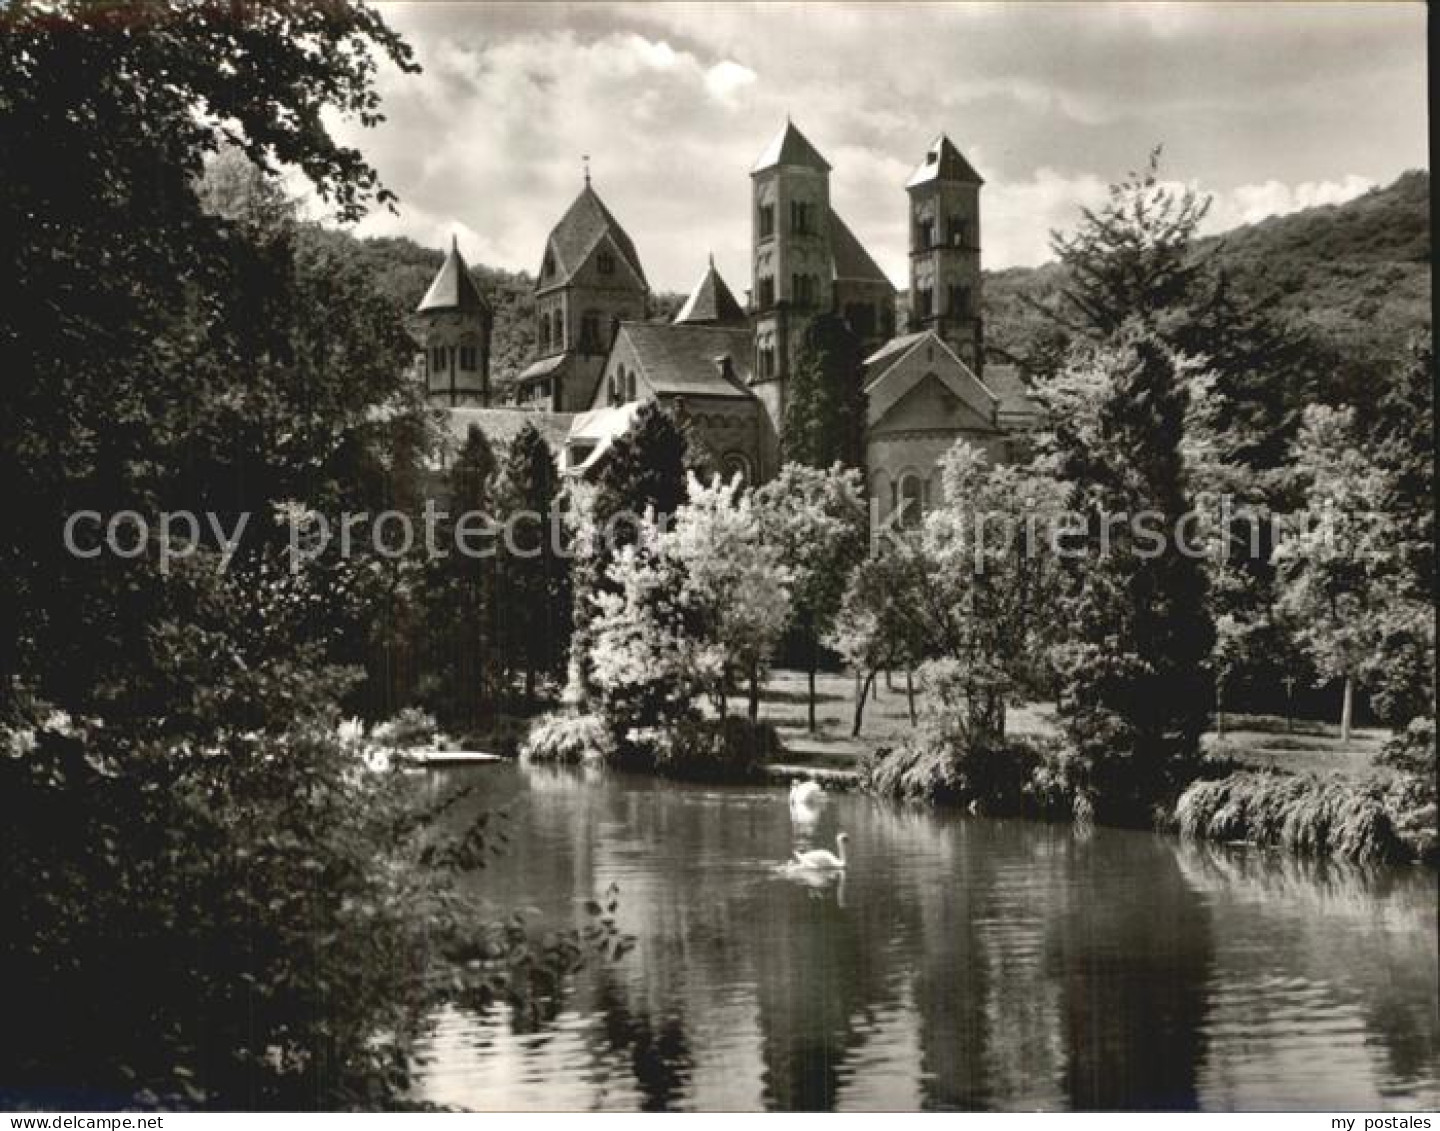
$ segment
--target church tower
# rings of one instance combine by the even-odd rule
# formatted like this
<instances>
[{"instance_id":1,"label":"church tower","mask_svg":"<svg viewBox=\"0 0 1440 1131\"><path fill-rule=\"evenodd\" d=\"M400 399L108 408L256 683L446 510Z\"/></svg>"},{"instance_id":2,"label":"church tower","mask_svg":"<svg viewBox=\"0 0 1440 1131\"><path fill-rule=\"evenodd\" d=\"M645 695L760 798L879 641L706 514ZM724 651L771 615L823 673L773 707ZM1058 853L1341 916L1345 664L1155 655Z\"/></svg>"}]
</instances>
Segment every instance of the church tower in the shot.
<instances>
[{"instance_id":1,"label":"church tower","mask_svg":"<svg viewBox=\"0 0 1440 1131\"><path fill-rule=\"evenodd\" d=\"M448 407L489 405L490 395L489 374L493 312L477 287L453 237L452 245L433 281L407 325L421 350L419 361L430 403Z\"/></svg>"},{"instance_id":2,"label":"church tower","mask_svg":"<svg viewBox=\"0 0 1440 1131\"><path fill-rule=\"evenodd\" d=\"M752 309L755 321L755 357L753 385L769 420L767 442L762 443L762 475L769 476L778 465L780 428L784 413L785 389L801 337L812 316L834 309L834 269L830 244L829 164L789 119L752 167Z\"/></svg>"},{"instance_id":3,"label":"church tower","mask_svg":"<svg viewBox=\"0 0 1440 1131\"><path fill-rule=\"evenodd\" d=\"M534 361L517 378L516 399L521 405L558 412L581 412L590 406L620 322L646 318L650 291L635 245L592 186L587 166L583 189L551 232L547 240L535 287L536 352Z\"/></svg>"},{"instance_id":4,"label":"church tower","mask_svg":"<svg viewBox=\"0 0 1440 1131\"><path fill-rule=\"evenodd\" d=\"M981 317L981 264L979 196L983 180L948 138L942 134L932 143L924 159L905 185L910 198L910 329L934 329L978 376L983 376L983 339Z\"/></svg>"}]
</instances>

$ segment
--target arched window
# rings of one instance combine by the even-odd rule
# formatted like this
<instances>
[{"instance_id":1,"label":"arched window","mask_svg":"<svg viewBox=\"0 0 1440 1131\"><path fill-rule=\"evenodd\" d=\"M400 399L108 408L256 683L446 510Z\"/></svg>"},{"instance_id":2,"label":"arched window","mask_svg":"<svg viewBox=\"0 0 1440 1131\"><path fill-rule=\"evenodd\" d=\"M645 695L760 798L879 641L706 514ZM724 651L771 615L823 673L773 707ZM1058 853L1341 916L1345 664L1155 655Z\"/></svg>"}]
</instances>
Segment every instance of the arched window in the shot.
<instances>
[{"instance_id":1,"label":"arched window","mask_svg":"<svg viewBox=\"0 0 1440 1131\"><path fill-rule=\"evenodd\" d=\"M722 457L720 467L722 479L728 483L738 474L742 486L749 486L752 481L752 471L749 459L743 454L739 452L729 452Z\"/></svg>"},{"instance_id":2,"label":"arched window","mask_svg":"<svg viewBox=\"0 0 1440 1131\"><path fill-rule=\"evenodd\" d=\"M637 392L636 375L634 371L627 371L625 379L626 379L625 396L627 401L634 401L637 397Z\"/></svg>"},{"instance_id":3,"label":"arched window","mask_svg":"<svg viewBox=\"0 0 1440 1131\"><path fill-rule=\"evenodd\" d=\"M607 404L612 407L618 405L620 401L617 382L617 375L612 373L609 377L607 383Z\"/></svg>"},{"instance_id":4,"label":"arched window","mask_svg":"<svg viewBox=\"0 0 1440 1131\"><path fill-rule=\"evenodd\" d=\"M912 528L919 525L923 517L927 493L925 483L915 471L907 471L902 474L899 482L898 505L901 510L899 525L905 528Z\"/></svg>"},{"instance_id":5,"label":"arched window","mask_svg":"<svg viewBox=\"0 0 1440 1131\"><path fill-rule=\"evenodd\" d=\"M600 319L598 312L588 311L582 314L580 338L580 347L582 352L592 353L600 351L600 335L599 331Z\"/></svg>"}]
</instances>

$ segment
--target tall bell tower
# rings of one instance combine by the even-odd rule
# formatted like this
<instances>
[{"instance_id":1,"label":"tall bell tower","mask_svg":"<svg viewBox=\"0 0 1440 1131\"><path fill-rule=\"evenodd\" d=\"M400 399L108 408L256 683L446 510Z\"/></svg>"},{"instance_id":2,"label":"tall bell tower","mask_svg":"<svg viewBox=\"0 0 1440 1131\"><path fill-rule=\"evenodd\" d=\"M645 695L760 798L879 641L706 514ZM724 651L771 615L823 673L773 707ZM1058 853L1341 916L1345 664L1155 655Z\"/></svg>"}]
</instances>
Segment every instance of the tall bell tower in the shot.
<instances>
[{"instance_id":1,"label":"tall bell tower","mask_svg":"<svg viewBox=\"0 0 1440 1131\"><path fill-rule=\"evenodd\" d=\"M942 134L930 146L923 161L905 184L910 198L910 329L934 329L978 376L983 368L983 334L981 308L980 190L984 181L948 138Z\"/></svg>"},{"instance_id":2,"label":"tall bell tower","mask_svg":"<svg viewBox=\"0 0 1440 1131\"><path fill-rule=\"evenodd\" d=\"M752 383L768 420L762 451L762 475L768 476L778 467L780 430L785 407L785 390L798 346L811 317L834 309L834 272L830 239L829 164L789 119L772 140L752 168L752 311L754 316L756 352Z\"/></svg>"}]
</instances>

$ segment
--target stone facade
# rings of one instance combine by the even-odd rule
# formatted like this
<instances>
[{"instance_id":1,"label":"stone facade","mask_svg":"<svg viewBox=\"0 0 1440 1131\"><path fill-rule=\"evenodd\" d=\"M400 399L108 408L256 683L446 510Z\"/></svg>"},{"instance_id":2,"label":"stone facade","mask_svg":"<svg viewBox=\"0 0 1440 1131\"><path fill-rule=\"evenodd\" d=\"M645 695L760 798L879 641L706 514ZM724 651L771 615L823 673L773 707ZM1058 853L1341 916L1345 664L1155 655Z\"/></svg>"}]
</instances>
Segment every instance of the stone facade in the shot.
<instances>
[{"instance_id":1,"label":"stone facade","mask_svg":"<svg viewBox=\"0 0 1440 1131\"><path fill-rule=\"evenodd\" d=\"M1014 457L1038 414L1021 379L1010 367L996 366L993 384L986 381L980 308L980 177L946 137L937 138L906 184L910 238L910 303L898 338L896 289L830 203L830 164L789 120L751 169L751 289L743 308L710 263L673 324L647 322L648 286L634 243L587 182L547 240L536 285L536 358L519 377L513 411L543 417L568 471L585 476L602 462L609 443L627 427L639 402L654 398L685 419L712 468L755 482L771 477L779 467L786 392L805 330L818 314L840 314L861 341L867 358L863 378L868 397L867 475L885 513L906 500L928 505L940 499L939 459L960 438L981 446L997 461ZM439 345L443 334L480 333L481 316L472 310L452 325L445 319L462 311L431 310L425 332ZM445 379L428 385L437 403L455 405Z\"/></svg>"}]
</instances>

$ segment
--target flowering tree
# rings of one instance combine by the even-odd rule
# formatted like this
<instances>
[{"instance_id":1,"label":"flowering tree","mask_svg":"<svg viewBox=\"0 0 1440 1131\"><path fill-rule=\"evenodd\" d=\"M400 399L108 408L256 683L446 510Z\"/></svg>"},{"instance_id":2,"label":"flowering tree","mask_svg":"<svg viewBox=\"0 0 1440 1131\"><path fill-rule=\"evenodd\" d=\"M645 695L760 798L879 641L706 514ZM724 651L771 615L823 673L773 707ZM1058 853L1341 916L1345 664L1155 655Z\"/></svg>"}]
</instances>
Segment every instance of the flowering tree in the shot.
<instances>
[{"instance_id":1,"label":"flowering tree","mask_svg":"<svg viewBox=\"0 0 1440 1131\"><path fill-rule=\"evenodd\" d=\"M597 708L629 751L653 750L663 743L664 735L695 714L694 699L722 675L718 654L701 631L705 619L696 605L674 534L665 533L651 509L635 525L633 543L619 549L605 571L606 586L591 595L589 670Z\"/></svg>"},{"instance_id":2,"label":"flowering tree","mask_svg":"<svg viewBox=\"0 0 1440 1131\"><path fill-rule=\"evenodd\" d=\"M685 565L685 589L689 605L701 613L709 641L719 658L720 681L716 688L723 711L727 688L743 680L748 683L748 715L752 724L758 722L759 685L791 614L794 571L784 562L784 553L761 519L767 512L756 504L753 496L742 491L738 476L727 484L717 478L707 487L692 479L688 503L680 508L673 537L678 555Z\"/></svg>"}]
</instances>

